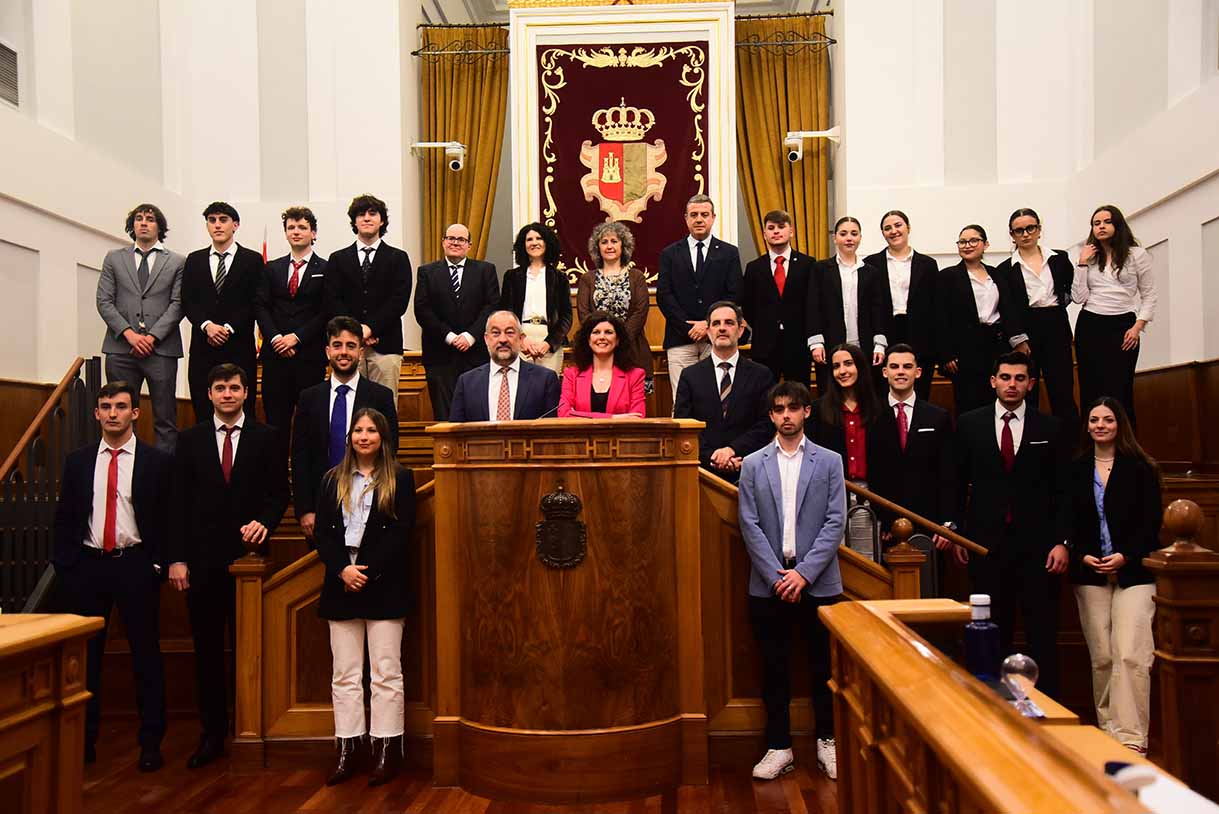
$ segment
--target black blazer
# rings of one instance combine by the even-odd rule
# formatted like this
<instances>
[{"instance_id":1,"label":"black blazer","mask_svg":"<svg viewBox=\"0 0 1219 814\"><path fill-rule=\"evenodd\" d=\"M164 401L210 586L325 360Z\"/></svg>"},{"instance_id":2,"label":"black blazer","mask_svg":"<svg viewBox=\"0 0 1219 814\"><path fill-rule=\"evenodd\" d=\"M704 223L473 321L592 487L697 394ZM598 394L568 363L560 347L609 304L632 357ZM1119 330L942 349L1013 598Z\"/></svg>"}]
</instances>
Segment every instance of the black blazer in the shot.
<instances>
[{"instance_id":1,"label":"black blazer","mask_svg":"<svg viewBox=\"0 0 1219 814\"><path fill-rule=\"evenodd\" d=\"M250 371L255 367L256 353L254 329L255 321L255 305L264 270L262 258L258 252L238 245L221 291L217 294L209 263L210 247L190 252L185 261L181 291L182 312L192 324L190 349L191 363L208 369L223 362L233 362ZM201 324L206 321L231 325L234 331L233 336L222 346L214 347L209 344Z\"/></svg>"},{"instance_id":2,"label":"black blazer","mask_svg":"<svg viewBox=\"0 0 1219 814\"><path fill-rule=\"evenodd\" d=\"M556 416L560 395L559 379L549 368L527 362L522 359L518 376L517 391L512 420L530 420ZM488 409L488 391L491 363L489 362L461 374L456 383L449 421L454 422L491 421Z\"/></svg>"},{"instance_id":3,"label":"black blazer","mask_svg":"<svg viewBox=\"0 0 1219 814\"><path fill-rule=\"evenodd\" d=\"M1007 511L1011 510L1014 535L1020 549L1017 553L1045 557L1053 546L1067 541L1071 535L1070 499L1066 486L1068 455L1062 436L1059 420L1027 406L1022 438L1011 474L1004 471L995 426L995 402L958 416L956 441L959 499L969 507L958 515L965 518L964 534L981 543L995 545L1002 539Z\"/></svg>"},{"instance_id":4,"label":"black blazer","mask_svg":"<svg viewBox=\"0 0 1219 814\"><path fill-rule=\"evenodd\" d=\"M710 455L720 447L731 447L738 456L744 457L765 445L776 433L769 417L766 396L775 379L768 368L739 355L725 416L722 409L717 381L716 358L713 354L686 369L680 379L674 407L674 417L703 421L707 425L700 431L699 442L700 465L710 470Z\"/></svg>"},{"instance_id":5,"label":"black blazer","mask_svg":"<svg viewBox=\"0 0 1219 814\"><path fill-rule=\"evenodd\" d=\"M793 249L787 266L784 290L781 298L771 271L769 254L764 254L747 263L742 282L740 303L745 321L751 330L751 357L758 359L765 359L782 350L776 347L781 325L788 341L797 341L804 347L810 332L807 325L807 299L814 259Z\"/></svg>"},{"instance_id":6,"label":"black blazer","mask_svg":"<svg viewBox=\"0 0 1219 814\"><path fill-rule=\"evenodd\" d=\"M1143 558L1160 547L1159 534L1162 520L1161 489L1158 474L1142 460L1117 454L1104 493L1105 516L1114 550L1125 555L1126 562L1117 572L1118 584L1123 587L1154 582L1153 575L1142 563ZM1070 577L1074 584L1105 585L1107 577L1082 564L1083 555L1102 556L1100 542L1100 523L1093 492L1094 457L1089 454L1072 462L1069 472L1069 486L1072 505L1072 543Z\"/></svg>"},{"instance_id":7,"label":"black blazer","mask_svg":"<svg viewBox=\"0 0 1219 814\"><path fill-rule=\"evenodd\" d=\"M282 359L271 347L271 341L275 336L295 333L299 339L296 359L313 363L326 363L323 332L328 318L324 301L324 279L326 262L315 252L299 273L299 283L295 297L289 295L288 285L291 255L287 255L268 262L261 277L255 311L263 342L260 359Z\"/></svg>"},{"instance_id":8,"label":"black blazer","mask_svg":"<svg viewBox=\"0 0 1219 814\"><path fill-rule=\"evenodd\" d=\"M415 515L415 485L411 469L398 468L394 503L395 517L383 514L378 507L375 493L355 565L368 565L364 573L368 581L360 592L346 592L340 574L351 562L346 548L343 512L337 501L337 490L332 476L322 484L323 494L318 506L315 537L318 554L326 567L318 607L319 617L330 620L373 619L394 619L406 616L415 601L408 551L414 545L413 534Z\"/></svg>"},{"instance_id":9,"label":"black blazer","mask_svg":"<svg viewBox=\"0 0 1219 814\"><path fill-rule=\"evenodd\" d=\"M886 393L881 399L882 409L875 423L868 429L868 485L872 491L936 523L956 522L958 507L956 500L956 462L953 443L952 421L948 412L925 399L916 398L912 411L908 411L909 427L906 450L902 451L899 440L897 420ZM887 528L897 517L878 508L878 513ZM919 533L927 530L915 528Z\"/></svg>"},{"instance_id":10,"label":"black blazer","mask_svg":"<svg viewBox=\"0 0 1219 814\"><path fill-rule=\"evenodd\" d=\"M545 271L546 289L547 329L546 343L553 349L558 349L567 344L567 338L573 322L571 295L571 288L565 274L548 266ZM507 271L504 276L498 308L502 310L511 310L520 318L523 312L527 278L527 268L517 267Z\"/></svg>"},{"instance_id":11,"label":"black blazer","mask_svg":"<svg viewBox=\"0 0 1219 814\"><path fill-rule=\"evenodd\" d=\"M939 317L939 357L941 362L956 360L967 365L982 366L989 372L993 360L979 358L977 354L985 349L977 348L976 329L979 322L976 302L968 273L963 262L941 270L938 282ZM1022 333L1020 314L1015 307L1007 276L998 273L994 267L985 265L987 272L995 282L999 296L1000 329L1006 339Z\"/></svg>"},{"instance_id":12,"label":"black blazer","mask_svg":"<svg viewBox=\"0 0 1219 814\"><path fill-rule=\"evenodd\" d=\"M407 253L382 241L375 253L367 286L364 282L356 243L332 253L327 262L325 286L326 311L329 317L347 315L368 326L379 341L372 349L381 354L403 353L402 317L410 301L412 285L412 267Z\"/></svg>"},{"instance_id":13,"label":"black blazer","mask_svg":"<svg viewBox=\"0 0 1219 814\"><path fill-rule=\"evenodd\" d=\"M460 298L454 298L448 262L444 260L419 266L414 311L422 332L422 360L425 365L444 365L461 358L470 366L486 361L488 355L484 339L486 319L496 309L500 296L496 267L492 264L466 257L461 277ZM444 340L449 332L456 334L467 332L474 336L474 344L465 353L458 351Z\"/></svg>"},{"instance_id":14,"label":"black blazer","mask_svg":"<svg viewBox=\"0 0 1219 814\"><path fill-rule=\"evenodd\" d=\"M919 354L919 362L928 377L934 372L936 342L937 300L936 284L939 277L939 270L935 260L914 250L911 261L910 284L907 303L907 314L911 344ZM883 303L882 310L890 318L893 314L892 291L888 281L888 272L886 252L882 251L864 258L865 264L879 271L882 280L879 288ZM896 342L889 328L885 332L890 344Z\"/></svg>"},{"instance_id":15,"label":"black blazer","mask_svg":"<svg viewBox=\"0 0 1219 814\"><path fill-rule=\"evenodd\" d=\"M1071 289L1074 273L1074 267L1067 253L1062 250L1051 250L1047 260L1051 273L1054 291L1059 303L1058 307L1064 310L1071 302ZM1009 290L1012 295L1013 310L1020 324L1025 324L1024 315L1029 307L1028 292L1020 263L1013 264L1010 256L995 268L997 275L1007 278Z\"/></svg>"},{"instance_id":16,"label":"black blazer","mask_svg":"<svg viewBox=\"0 0 1219 814\"><path fill-rule=\"evenodd\" d=\"M100 449L96 443L72 451L66 458L54 521L54 545L52 561L58 570L74 567L90 534L89 526L93 506L94 472ZM152 562L162 566L162 577L165 572L173 462L171 455L137 440L132 479L132 502L141 541Z\"/></svg>"},{"instance_id":17,"label":"black blazer","mask_svg":"<svg viewBox=\"0 0 1219 814\"><path fill-rule=\"evenodd\" d=\"M723 300L738 302L742 274L738 247L711 236L705 243L703 276L697 279L690 255L687 237L664 248L660 256L656 292L657 303L665 318L664 348L691 344L688 321L706 320L708 308L715 302Z\"/></svg>"},{"instance_id":18,"label":"black blazer","mask_svg":"<svg viewBox=\"0 0 1219 814\"><path fill-rule=\"evenodd\" d=\"M807 337L820 335L823 339L827 356L834 347L846 341L847 333L844 310L842 284L836 257L831 257L817 262L812 268L807 293ZM882 334L889 338L892 306L886 311L883 291L888 291L887 274L865 263L859 266L857 274L857 328L860 346L870 358L876 334Z\"/></svg>"},{"instance_id":19,"label":"black blazer","mask_svg":"<svg viewBox=\"0 0 1219 814\"><path fill-rule=\"evenodd\" d=\"M211 418L179 433L176 449L172 526L166 561L188 563L192 583L227 576L226 566L246 553L239 528L255 519L268 529L268 539L280 522L288 503L288 487L283 445L276 428L256 422L247 412L240 433L229 484L224 482L217 442L217 432Z\"/></svg>"},{"instance_id":20,"label":"black blazer","mask_svg":"<svg viewBox=\"0 0 1219 814\"><path fill-rule=\"evenodd\" d=\"M297 519L308 513L318 511L319 490L325 473L329 468L330 391L331 381L327 379L301 391L294 422L291 442L294 507ZM391 436L390 442L396 455L398 443L398 423L395 396L391 389L362 376L357 380L352 412L364 407L371 407L382 413L387 419Z\"/></svg>"}]
</instances>

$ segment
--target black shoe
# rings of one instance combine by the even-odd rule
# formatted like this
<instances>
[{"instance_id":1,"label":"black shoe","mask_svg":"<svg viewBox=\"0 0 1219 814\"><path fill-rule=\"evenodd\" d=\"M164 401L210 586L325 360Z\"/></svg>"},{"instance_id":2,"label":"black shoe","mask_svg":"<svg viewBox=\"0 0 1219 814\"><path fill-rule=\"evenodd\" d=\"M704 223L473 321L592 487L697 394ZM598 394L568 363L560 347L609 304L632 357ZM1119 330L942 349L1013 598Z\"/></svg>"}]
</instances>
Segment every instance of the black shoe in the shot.
<instances>
[{"instance_id":1,"label":"black shoe","mask_svg":"<svg viewBox=\"0 0 1219 814\"><path fill-rule=\"evenodd\" d=\"M159 747L153 747L151 748L142 748L141 751L138 766L140 772L154 772L162 768L164 764L164 760Z\"/></svg>"},{"instance_id":2,"label":"black shoe","mask_svg":"<svg viewBox=\"0 0 1219 814\"><path fill-rule=\"evenodd\" d=\"M84 749L84 764L92 764L96 763L97 757L95 744L91 743L86 743Z\"/></svg>"},{"instance_id":3,"label":"black shoe","mask_svg":"<svg viewBox=\"0 0 1219 814\"><path fill-rule=\"evenodd\" d=\"M347 780L358 770L361 756L363 737L337 738L337 759L335 769L326 781L327 786L337 785Z\"/></svg>"},{"instance_id":4,"label":"black shoe","mask_svg":"<svg viewBox=\"0 0 1219 814\"><path fill-rule=\"evenodd\" d=\"M403 745L402 736L385 738L372 738L373 770L368 783L370 787L380 786L393 780L397 775L401 764Z\"/></svg>"},{"instance_id":5,"label":"black shoe","mask_svg":"<svg viewBox=\"0 0 1219 814\"><path fill-rule=\"evenodd\" d=\"M186 764L188 769L194 769L202 767L210 763L224 755L224 738L204 735L200 739L200 743L195 752L191 755Z\"/></svg>"}]
</instances>

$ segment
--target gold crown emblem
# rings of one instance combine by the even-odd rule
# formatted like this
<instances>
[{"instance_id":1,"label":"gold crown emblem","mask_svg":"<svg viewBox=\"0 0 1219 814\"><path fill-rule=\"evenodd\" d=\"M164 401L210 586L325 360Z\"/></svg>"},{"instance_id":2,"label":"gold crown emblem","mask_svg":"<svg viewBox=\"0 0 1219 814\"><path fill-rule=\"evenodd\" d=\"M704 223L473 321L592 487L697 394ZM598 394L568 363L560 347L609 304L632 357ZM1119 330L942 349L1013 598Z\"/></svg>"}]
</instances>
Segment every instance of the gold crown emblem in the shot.
<instances>
[{"instance_id":1,"label":"gold crown emblem","mask_svg":"<svg viewBox=\"0 0 1219 814\"><path fill-rule=\"evenodd\" d=\"M655 117L650 110L626 106L622 97L620 106L596 111L592 118L592 123L606 141L622 142L642 140L646 133L654 125Z\"/></svg>"}]
</instances>

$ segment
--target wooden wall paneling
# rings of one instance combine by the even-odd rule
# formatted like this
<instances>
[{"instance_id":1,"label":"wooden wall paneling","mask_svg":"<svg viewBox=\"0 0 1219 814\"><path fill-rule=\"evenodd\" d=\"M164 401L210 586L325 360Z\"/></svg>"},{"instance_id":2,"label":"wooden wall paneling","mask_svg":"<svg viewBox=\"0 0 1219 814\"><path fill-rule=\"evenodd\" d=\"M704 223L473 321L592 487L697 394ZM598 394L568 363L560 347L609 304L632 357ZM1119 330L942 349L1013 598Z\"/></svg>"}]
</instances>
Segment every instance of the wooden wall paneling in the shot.
<instances>
[{"instance_id":1,"label":"wooden wall paneling","mask_svg":"<svg viewBox=\"0 0 1219 814\"><path fill-rule=\"evenodd\" d=\"M1197 377L1192 366L1175 366L1139 372L1136 379L1135 406L1140 418L1138 432L1141 445L1168 471L1184 471L1197 469L1200 465L1201 432L1195 386Z\"/></svg>"},{"instance_id":2,"label":"wooden wall paneling","mask_svg":"<svg viewBox=\"0 0 1219 814\"><path fill-rule=\"evenodd\" d=\"M0 411L0 459L7 456L14 447L55 388L55 383L34 383L14 380L0 379L0 403L4 403L4 410Z\"/></svg>"},{"instance_id":3,"label":"wooden wall paneling","mask_svg":"<svg viewBox=\"0 0 1219 814\"><path fill-rule=\"evenodd\" d=\"M1219 409L1219 359L1200 363L1195 373L1198 391L1195 399L1195 409L1201 414L1209 409ZM1215 421L1207 416L1198 422L1202 436L1200 455L1202 472L1219 475L1219 427Z\"/></svg>"},{"instance_id":4,"label":"wooden wall paneling","mask_svg":"<svg viewBox=\"0 0 1219 814\"><path fill-rule=\"evenodd\" d=\"M263 644L263 583L271 565L266 558L255 554L249 554L233 563L228 570L235 581L235 687L234 704L235 712L234 737L231 747L232 759L237 766L261 768L265 766L264 736L262 706L264 677ZM273 670L276 662L267 662Z\"/></svg>"}]
</instances>

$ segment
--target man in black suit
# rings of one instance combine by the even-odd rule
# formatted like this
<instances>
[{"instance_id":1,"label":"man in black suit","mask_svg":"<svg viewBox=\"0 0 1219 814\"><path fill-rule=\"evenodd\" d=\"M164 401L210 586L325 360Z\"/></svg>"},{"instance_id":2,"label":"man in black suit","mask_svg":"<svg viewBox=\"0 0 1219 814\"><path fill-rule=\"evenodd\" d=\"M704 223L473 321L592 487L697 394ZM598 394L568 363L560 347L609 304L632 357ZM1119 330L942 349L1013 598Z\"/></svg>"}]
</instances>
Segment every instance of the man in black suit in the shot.
<instances>
[{"instance_id":1,"label":"man in black suit","mask_svg":"<svg viewBox=\"0 0 1219 814\"><path fill-rule=\"evenodd\" d=\"M681 379L675 399L674 418L689 418L706 422L699 438L700 466L733 483L738 479L743 458L760 448L772 438L774 430L766 396L775 379L769 369L740 355L738 346L743 330L741 308L733 302L723 301L712 304L707 314L713 353L689 368Z\"/></svg>"},{"instance_id":2,"label":"man in black suit","mask_svg":"<svg viewBox=\"0 0 1219 814\"><path fill-rule=\"evenodd\" d=\"M764 233L768 252L746 265L740 299L744 321L751 332L751 356L753 360L766 366L776 380L781 376L786 380L809 384L810 359L807 344L807 296L814 259L790 247L794 229L790 213L775 209L764 216Z\"/></svg>"},{"instance_id":3,"label":"man in black suit","mask_svg":"<svg viewBox=\"0 0 1219 814\"><path fill-rule=\"evenodd\" d=\"M1032 383L1027 355L1016 350L999 356L994 365L991 380L997 399L993 404L959 415L956 445L959 465L958 482L961 496L968 496L964 534L989 548L989 556L969 559L972 592L991 594L992 616L1000 628L1002 654L1011 654L1015 612L1019 606L1028 642L1028 652L1040 666L1038 688L1053 696L1058 690L1056 635L1060 578L1068 566L1067 540L1070 534L1069 498L1066 487L1067 452L1057 418L1040 413L1025 400Z\"/></svg>"},{"instance_id":4,"label":"man in black suit","mask_svg":"<svg viewBox=\"0 0 1219 814\"><path fill-rule=\"evenodd\" d=\"M169 580L175 589L186 592L195 654L196 691L203 730L198 747L188 761L187 768L198 768L222 756L228 728L227 683L224 652L225 632L235 616L235 585L227 567L250 547L264 544L282 518L288 499L286 464L277 428L258 423L243 411L250 390L244 369L228 362L212 369L208 376L208 393L214 416L180 433L176 451L172 518L177 523L169 539Z\"/></svg>"},{"instance_id":5,"label":"man in black suit","mask_svg":"<svg viewBox=\"0 0 1219 814\"><path fill-rule=\"evenodd\" d=\"M917 384L923 372L912 346L902 343L888 347L883 373L887 383L887 409L882 410L867 437L869 488L878 494L928 519L954 529L958 508L956 501L956 477L951 418L947 411L916 395ZM879 509L885 535L896 517ZM932 535L937 547L946 548L952 545L939 535ZM952 546L956 552L965 550Z\"/></svg>"},{"instance_id":6,"label":"man in black suit","mask_svg":"<svg viewBox=\"0 0 1219 814\"><path fill-rule=\"evenodd\" d=\"M359 366L362 375L387 387L396 394L402 366L403 341L402 318L409 304L412 285L412 270L408 254L382 240L388 228L389 218L386 203L371 195L361 195L352 200L348 210L351 227L357 238L353 244L330 255L325 278L327 315L350 315L361 323L364 352Z\"/></svg>"},{"instance_id":7,"label":"man in black suit","mask_svg":"<svg viewBox=\"0 0 1219 814\"><path fill-rule=\"evenodd\" d=\"M438 421L448 421L455 384L459 375L487 361L486 345L475 338L484 335L487 318L499 303L499 288L496 268L493 264L466 257L471 247L469 230L464 224L452 224L446 230L443 242L444 259L419 267L414 312L422 331L422 356L434 418Z\"/></svg>"},{"instance_id":8,"label":"man in black suit","mask_svg":"<svg viewBox=\"0 0 1219 814\"><path fill-rule=\"evenodd\" d=\"M182 310L192 325L187 380L197 423L205 421L213 414L209 394L208 373L218 364L233 363L241 367L250 383L256 380L256 361L254 308L264 266L260 253L236 244L235 235L240 225L240 216L234 207L224 202L213 202L203 212L212 243L210 247L192 252L186 257L181 292Z\"/></svg>"},{"instance_id":9,"label":"man in black suit","mask_svg":"<svg viewBox=\"0 0 1219 814\"><path fill-rule=\"evenodd\" d=\"M519 356L523 333L520 322L512 311L501 310L491 314L487 320L484 338L490 357L490 361L461 375L457 382L449 420L455 422L478 421L531 420L553 416L558 408L560 393L558 378L547 368L526 362Z\"/></svg>"},{"instance_id":10,"label":"man in black suit","mask_svg":"<svg viewBox=\"0 0 1219 814\"><path fill-rule=\"evenodd\" d=\"M286 444L300 392L324 378L325 363L323 329L327 318L323 303L325 262L313 250L317 232L317 222L314 213L306 207L290 207L280 215L291 253L267 263L261 278L255 310L263 341L261 353L263 405L268 423L278 429L282 439Z\"/></svg>"},{"instance_id":11,"label":"man in black suit","mask_svg":"<svg viewBox=\"0 0 1219 814\"><path fill-rule=\"evenodd\" d=\"M676 393L682 370L711 354L705 316L708 305L721 300L738 301L741 284L741 263L737 247L713 237L711 232L715 219L714 205L710 197L700 194L688 199L684 218L689 233L686 237L666 247L661 253L656 289L657 303L666 319L663 345L666 352L671 391Z\"/></svg>"},{"instance_id":12,"label":"man in black suit","mask_svg":"<svg viewBox=\"0 0 1219 814\"><path fill-rule=\"evenodd\" d=\"M133 385L113 380L99 390L94 414L101 426L102 442L73 451L66 459L55 518L53 562L60 581L61 611L102 618L108 624L112 607L118 606L130 647L139 715L140 772L156 771L163 765L160 747L166 725L164 677L158 630L159 600L166 543L172 464L171 455L137 440L132 429L139 414L138 393ZM95 762L100 710L100 679L106 632L105 627L87 642L86 686L91 694L85 713L85 763Z\"/></svg>"},{"instance_id":13,"label":"man in black suit","mask_svg":"<svg viewBox=\"0 0 1219 814\"><path fill-rule=\"evenodd\" d=\"M351 317L337 316L327 323L325 353L331 368L331 378L301 391L292 433L292 477L295 514L307 539L312 544L317 506L324 474L342 459L353 413L361 407L374 407L386 417L391 437L386 441L397 454L398 424L395 393L359 374L359 363L363 350L361 324Z\"/></svg>"}]
</instances>

